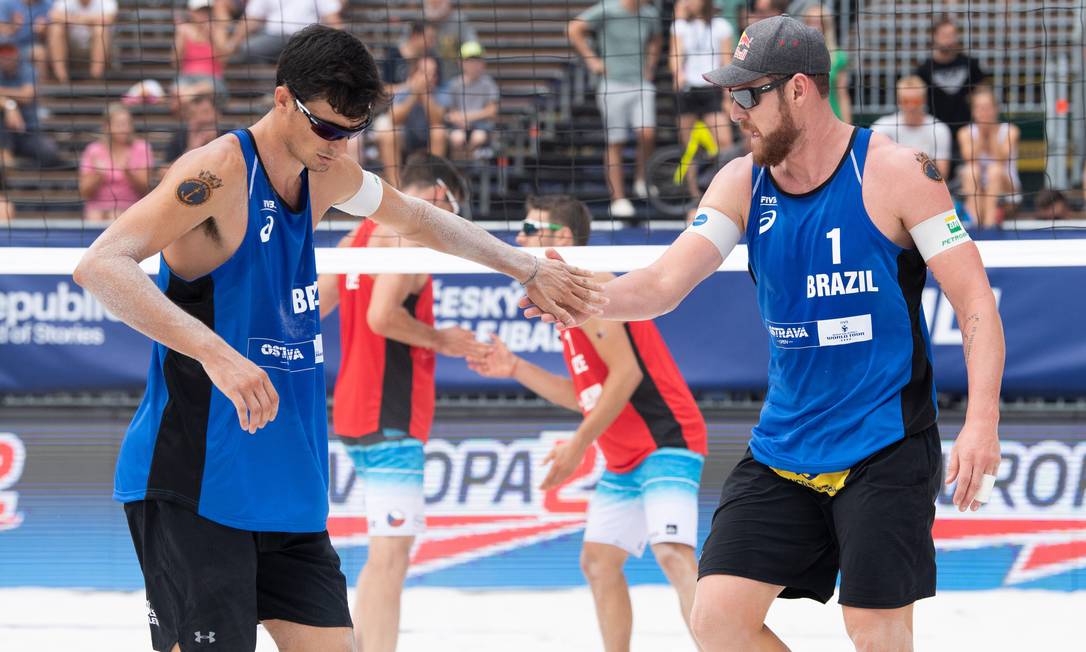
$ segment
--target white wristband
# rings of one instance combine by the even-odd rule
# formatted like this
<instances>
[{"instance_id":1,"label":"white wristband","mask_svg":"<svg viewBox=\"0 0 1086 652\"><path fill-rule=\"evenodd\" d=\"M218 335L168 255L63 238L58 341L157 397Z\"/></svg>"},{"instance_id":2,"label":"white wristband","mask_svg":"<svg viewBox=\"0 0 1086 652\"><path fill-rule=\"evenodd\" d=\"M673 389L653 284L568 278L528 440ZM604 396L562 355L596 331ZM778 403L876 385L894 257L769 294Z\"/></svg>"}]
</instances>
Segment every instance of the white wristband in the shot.
<instances>
[{"instance_id":1,"label":"white wristband","mask_svg":"<svg viewBox=\"0 0 1086 652\"><path fill-rule=\"evenodd\" d=\"M909 229L910 234L925 263L938 254L972 240L953 209L932 217Z\"/></svg>"},{"instance_id":2,"label":"white wristband","mask_svg":"<svg viewBox=\"0 0 1086 652\"><path fill-rule=\"evenodd\" d=\"M368 217L378 209L383 197L383 181L375 174L363 169L363 182L355 195L341 203L334 205L340 210L359 217Z\"/></svg>"},{"instance_id":3,"label":"white wristband","mask_svg":"<svg viewBox=\"0 0 1086 652\"><path fill-rule=\"evenodd\" d=\"M700 206L694 220L686 231L704 237L717 247L722 259L726 259L739 241L741 236L739 229L735 222L719 210L706 206Z\"/></svg>"}]
</instances>

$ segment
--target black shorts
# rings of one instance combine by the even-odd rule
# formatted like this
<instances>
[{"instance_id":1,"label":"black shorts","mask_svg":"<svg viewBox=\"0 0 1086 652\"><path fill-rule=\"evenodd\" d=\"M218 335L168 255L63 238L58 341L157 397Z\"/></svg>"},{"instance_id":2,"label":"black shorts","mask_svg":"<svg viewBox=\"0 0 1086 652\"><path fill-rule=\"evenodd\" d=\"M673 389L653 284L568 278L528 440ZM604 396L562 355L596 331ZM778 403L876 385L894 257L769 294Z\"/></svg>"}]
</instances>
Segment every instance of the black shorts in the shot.
<instances>
[{"instance_id":1,"label":"black shorts","mask_svg":"<svg viewBox=\"0 0 1086 652\"><path fill-rule=\"evenodd\" d=\"M168 652L178 642L182 650L255 651L257 622L278 619L320 627L352 627L346 592L346 582L327 532L309 533L254 532L231 528L203 518L187 508L169 501L151 500L128 503L124 506L139 562L144 575L153 650Z\"/></svg>"},{"instance_id":2,"label":"black shorts","mask_svg":"<svg viewBox=\"0 0 1086 652\"><path fill-rule=\"evenodd\" d=\"M862 608L898 608L935 594L936 583L935 549L932 534L936 500L942 481L941 443L936 425L882 449L853 466L842 487L833 497L786 479L752 458L749 449L725 482L699 564L699 577L717 574L733 575L785 587L780 598L811 598L825 603L833 596L838 570L841 574L840 605Z\"/></svg>"},{"instance_id":3,"label":"black shorts","mask_svg":"<svg viewBox=\"0 0 1086 652\"><path fill-rule=\"evenodd\" d=\"M723 91L718 87L712 86L695 87L682 91L678 94L678 111L680 115L694 115L700 117L722 112Z\"/></svg>"}]
</instances>

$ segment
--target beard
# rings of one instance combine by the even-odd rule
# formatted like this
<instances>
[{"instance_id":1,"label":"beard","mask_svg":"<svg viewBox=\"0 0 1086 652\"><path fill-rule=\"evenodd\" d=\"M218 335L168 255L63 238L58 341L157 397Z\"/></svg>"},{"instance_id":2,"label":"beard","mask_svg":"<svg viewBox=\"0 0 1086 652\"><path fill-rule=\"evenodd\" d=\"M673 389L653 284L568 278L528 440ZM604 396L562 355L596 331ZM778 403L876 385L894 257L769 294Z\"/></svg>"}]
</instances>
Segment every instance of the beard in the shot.
<instances>
[{"instance_id":1,"label":"beard","mask_svg":"<svg viewBox=\"0 0 1086 652\"><path fill-rule=\"evenodd\" d=\"M780 122L777 128L771 133L763 133L761 140L761 151L753 149L753 157L755 164L764 167L772 167L781 164L791 152L799 136L800 132L793 119L790 109L782 103L780 111Z\"/></svg>"}]
</instances>

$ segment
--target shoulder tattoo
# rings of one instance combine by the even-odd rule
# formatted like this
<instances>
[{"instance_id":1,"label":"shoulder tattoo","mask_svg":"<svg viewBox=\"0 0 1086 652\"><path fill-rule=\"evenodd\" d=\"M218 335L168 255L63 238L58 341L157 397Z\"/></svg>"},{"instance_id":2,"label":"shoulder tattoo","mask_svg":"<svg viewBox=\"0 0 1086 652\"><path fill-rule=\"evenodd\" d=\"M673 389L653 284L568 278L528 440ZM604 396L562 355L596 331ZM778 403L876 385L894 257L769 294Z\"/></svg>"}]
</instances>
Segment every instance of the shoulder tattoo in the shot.
<instances>
[{"instance_id":1,"label":"shoulder tattoo","mask_svg":"<svg viewBox=\"0 0 1086 652\"><path fill-rule=\"evenodd\" d=\"M921 169L924 175L934 182L942 182L943 178L934 162L923 152L917 152L915 155L916 160L920 163Z\"/></svg>"},{"instance_id":2,"label":"shoulder tattoo","mask_svg":"<svg viewBox=\"0 0 1086 652\"><path fill-rule=\"evenodd\" d=\"M210 198L212 190L222 187L222 180L214 174L206 170L202 170L197 177L185 179L178 184L175 193L177 200L184 205L191 206L196 206L204 203Z\"/></svg>"}]
</instances>

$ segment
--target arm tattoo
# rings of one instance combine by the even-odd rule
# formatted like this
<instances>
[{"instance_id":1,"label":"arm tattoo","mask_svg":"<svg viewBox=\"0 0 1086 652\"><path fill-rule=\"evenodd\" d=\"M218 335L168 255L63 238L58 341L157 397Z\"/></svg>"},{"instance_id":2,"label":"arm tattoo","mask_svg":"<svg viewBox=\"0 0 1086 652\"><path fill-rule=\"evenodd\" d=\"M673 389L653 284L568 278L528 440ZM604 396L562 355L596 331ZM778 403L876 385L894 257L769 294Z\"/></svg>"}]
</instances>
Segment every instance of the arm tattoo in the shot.
<instances>
[{"instance_id":1,"label":"arm tattoo","mask_svg":"<svg viewBox=\"0 0 1086 652\"><path fill-rule=\"evenodd\" d=\"M915 155L916 160L920 163L921 169L925 176L934 182L942 182L943 178L934 162L923 152L917 152Z\"/></svg>"},{"instance_id":2,"label":"arm tattoo","mask_svg":"<svg viewBox=\"0 0 1086 652\"><path fill-rule=\"evenodd\" d=\"M965 361L968 363L971 357L975 338L981 318L979 313L975 313L967 318L965 326L962 330L964 336L967 329L968 333L965 337Z\"/></svg>"},{"instance_id":3,"label":"arm tattoo","mask_svg":"<svg viewBox=\"0 0 1086 652\"><path fill-rule=\"evenodd\" d=\"M212 190L222 187L223 183L221 179L210 171L202 170L197 177L184 179L176 187L175 196L180 203L187 206L196 206L204 203L210 198Z\"/></svg>"}]
</instances>

